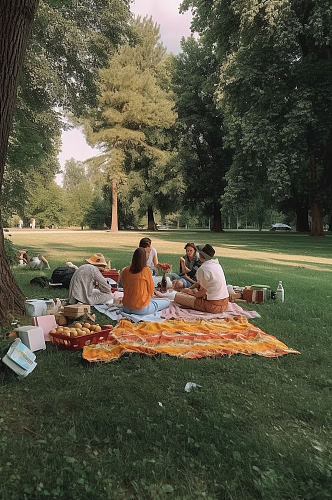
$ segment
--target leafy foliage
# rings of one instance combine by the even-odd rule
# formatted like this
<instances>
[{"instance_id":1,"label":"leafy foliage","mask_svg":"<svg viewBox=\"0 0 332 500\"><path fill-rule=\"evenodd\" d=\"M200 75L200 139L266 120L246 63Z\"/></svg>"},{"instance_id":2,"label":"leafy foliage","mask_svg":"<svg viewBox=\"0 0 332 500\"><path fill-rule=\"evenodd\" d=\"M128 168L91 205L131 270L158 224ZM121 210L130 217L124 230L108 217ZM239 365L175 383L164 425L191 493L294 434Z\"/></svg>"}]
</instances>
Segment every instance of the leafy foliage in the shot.
<instances>
[{"instance_id":1,"label":"leafy foliage","mask_svg":"<svg viewBox=\"0 0 332 500\"><path fill-rule=\"evenodd\" d=\"M229 167L231 159L231 153L224 143L223 120L221 115L216 106L214 95L217 82L219 65L213 49L202 40L198 42L192 37L182 42L182 53L174 59L173 70L173 86L176 96L176 103L179 120L178 132L180 133L179 158L183 171L186 187L184 199L185 205L192 208L199 205L206 214L213 216L214 220L212 225L213 229L221 230L220 209L220 198L225 186L224 176ZM214 181L209 183L208 179Z\"/></svg>"},{"instance_id":2,"label":"leafy foliage","mask_svg":"<svg viewBox=\"0 0 332 500\"><path fill-rule=\"evenodd\" d=\"M4 247L5 253L11 265L13 265L17 263L17 257L16 259L17 253L17 248L16 248L11 240L5 237L4 240Z\"/></svg>"},{"instance_id":3,"label":"leafy foliage","mask_svg":"<svg viewBox=\"0 0 332 500\"><path fill-rule=\"evenodd\" d=\"M40 0L39 5L30 40L28 45L18 91L18 96L9 145L3 188L3 215L8 216L15 212L25 216L25 206L26 192L31 189L30 180L33 171L45 175L43 168L47 163L49 176L55 175L60 169L56 158L58 154L62 124L60 110L73 113L77 116L82 116L91 106L96 105L98 69L106 64L108 58L118 45L130 37L129 18L130 20L129 0L68 0L64 1Z\"/></svg>"},{"instance_id":4,"label":"leafy foliage","mask_svg":"<svg viewBox=\"0 0 332 500\"><path fill-rule=\"evenodd\" d=\"M225 122L227 143L235 152L232 166L227 176L226 196L240 203L245 185L247 190L246 199L254 199L258 194L265 205L271 199L280 204L291 198L296 211L303 209L310 204L313 221L313 233L322 234L322 220L323 208L330 209L331 183L326 183L326 179L330 179L332 138L331 122L332 100L332 60L331 56L332 16L332 4L325 0L308 1L300 0L292 2L284 1L245 2L236 0L215 3L185 0L182 8L194 7L194 25L204 40L215 44L220 68L220 79L217 97Z\"/></svg>"},{"instance_id":5,"label":"leafy foliage","mask_svg":"<svg viewBox=\"0 0 332 500\"><path fill-rule=\"evenodd\" d=\"M153 180L153 171L158 171L159 178L171 158L171 154L165 147L165 138L162 133L173 125L176 116L173 110L174 105L170 91L163 87L160 75L166 76L164 63L165 49L159 41L159 28L149 19L138 19L133 21L132 29L136 39L136 45L123 45L109 61L108 67L100 71L101 84L100 91L99 106L85 123L88 141L93 145L97 144L105 152L93 161L98 162L105 175L105 179L109 182L115 179L121 185L125 178L130 177L131 165L135 164L137 172L142 172L140 185L148 188L151 195L151 187L156 188L155 175ZM163 183L163 179L159 179L159 188ZM137 173L133 176L137 180Z\"/></svg>"}]
</instances>

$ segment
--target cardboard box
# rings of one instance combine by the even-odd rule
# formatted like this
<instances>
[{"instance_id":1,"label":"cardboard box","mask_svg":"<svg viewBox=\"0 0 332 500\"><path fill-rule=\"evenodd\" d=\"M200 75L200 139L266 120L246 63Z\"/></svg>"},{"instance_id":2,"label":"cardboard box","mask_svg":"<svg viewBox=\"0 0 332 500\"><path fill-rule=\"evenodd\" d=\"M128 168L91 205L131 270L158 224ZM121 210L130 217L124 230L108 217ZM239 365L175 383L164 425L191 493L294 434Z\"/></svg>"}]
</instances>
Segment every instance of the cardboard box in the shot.
<instances>
[{"instance_id":1,"label":"cardboard box","mask_svg":"<svg viewBox=\"0 0 332 500\"><path fill-rule=\"evenodd\" d=\"M91 310L91 309L90 305L82 304L76 304L74 305L70 305L64 306L64 309L63 314L67 317L73 319L78 318L86 314L90 314Z\"/></svg>"},{"instance_id":2,"label":"cardboard box","mask_svg":"<svg viewBox=\"0 0 332 500\"><path fill-rule=\"evenodd\" d=\"M240 293L230 293L229 296L229 301L231 302L235 302L237 300L242 299L242 294Z\"/></svg>"},{"instance_id":3,"label":"cardboard box","mask_svg":"<svg viewBox=\"0 0 332 500\"><path fill-rule=\"evenodd\" d=\"M54 315L47 315L43 316L35 317L31 320L34 326L38 326L42 328L44 335L44 340L47 341L51 341L52 339L49 334L50 330L51 330L57 327L57 323L56 318Z\"/></svg>"},{"instance_id":4,"label":"cardboard box","mask_svg":"<svg viewBox=\"0 0 332 500\"><path fill-rule=\"evenodd\" d=\"M46 349L46 346L44 337L44 333L42 328L38 326L31 326L27 325L29 326L24 326L16 328L15 331L18 333L19 337L25 346L29 348L31 351L44 350Z\"/></svg>"},{"instance_id":5,"label":"cardboard box","mask_svg":"<svg viewBox=\"0 0 332 500\"><path fill-rule=\"evenodd\" d=\"M57 325L61 326L65 326L69 323L68 322L66 318L62 312L55 315L55 320L57 324Z\"/></svg>"}]
</instances>

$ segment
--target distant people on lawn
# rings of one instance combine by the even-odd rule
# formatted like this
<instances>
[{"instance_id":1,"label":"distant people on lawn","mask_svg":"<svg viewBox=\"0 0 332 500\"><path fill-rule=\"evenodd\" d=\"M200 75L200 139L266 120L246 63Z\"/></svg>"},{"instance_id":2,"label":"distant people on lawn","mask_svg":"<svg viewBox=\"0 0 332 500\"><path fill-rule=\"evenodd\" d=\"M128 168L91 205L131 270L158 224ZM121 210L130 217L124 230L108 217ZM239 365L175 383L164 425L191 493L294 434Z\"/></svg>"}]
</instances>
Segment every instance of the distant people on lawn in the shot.
<instances>
[{"instance_id":1,"label":"distant people on lawn","mask_svg":"<svg viewBox=\"0 0 332 500\"><path fill-rule=\"evenodd\" d=\"M181 292L176 294L175 298L175 302L193 309L209 313L223 313L227 308L229 299L229 295L223 270L218 260L213 258L215 254L214 248L209 244L197 245L199 258L202 263L197 272L197 281L189 288L184 288Z\"/></svg>"},{"instance_id":2,"label":"distant people on lawn","mask_svg":"<svg viewBox=\"0 0 332 500\"><path fill-rule=\"evenodd\" d=\"M22 229L23 227L23 220L21 219L19 219L18 224L18 228Z\"/></svg>"},{"instance_id":3,"label":"distant people on lawn","mask_svg":"<svg viewBox=\"0 0 332 500\"><path fill-rule=\"evenodd\" d=\"M69 289L69 304L73 304L80 303L93 305L102 304L113 303L113 295L111 289L111 287L103 276L101 271L105 269L107 265L104 255L100 253L96 253L86 260L87 264L80 266L74 273L71 279Z\"/></svg>"},{"instance_id":4,"label":"distant people on lawn","mask_svg":"<svg viewBox=\"0 0 332 500\"><path fill-rule=\"evenodd\" d=\"M31 217L29 221L29 224L31 229L35 229L35 218L33 217Z\"/></svg>"},{"instance_id":5,"label":"distant people on lawn","mask_svg":"<svg viewBox=\"0 0 332 500\"><path fill-rule=\"evenodd\" d=\"M158 270L159 265L157 252L155 248L151 247L151 239L147 237L145 237L141 239L139 243L139 247L144 248L146 253L147 259L146 263L147 267L151 270L152 274L155 275L157 268Z\"/></svg>"},{"instance_id":6,"label":"distant people on lawn","mask_svg":"<svg viewBox=\"0 0 332 500\"><path fill-rule=\"evenodd\" d=\"M31 269L35 270L50 269L49 263L46 258L42 255L40 254L37 256L30 257L28 254L27 250L23 249L21 249L20 251L19 249L19 253L17 256L18 262L19 260L19 265L28 267Z\"/></svg>"},{"instance_id":7,"label":"distant people on lawn","mask_svg":"<svg viewBox=\"0 0 332 500\"><path fill-rule=\"evenodd\" d=\"M121 273L121 280L124 291L122 303L124 312L131 314L145 315L154 313L168 307L170 303L169 299L165 298L160 292L154 290L154 283L152 277L151 271L147 265L147 253L144 247L141 246L134 251L131 264L130 266L124 268Z\"/></svg>"},{"instance_id":8,"label":"distant people on lawn","mask_svg":"<svg viewBox=\"0 0 332 500\"><path fill-rule=\"evenodd\" d=\"M180 258L179 273L171 273L170 277L172 281L172 285L174 289L179 291L183 288L186 288L191 286L197 281L196 276L197 271L202 264L199 258L196 246L193 242L187 242L184 248L186 251L186 255Z\"/></svg>"}]
</instances>

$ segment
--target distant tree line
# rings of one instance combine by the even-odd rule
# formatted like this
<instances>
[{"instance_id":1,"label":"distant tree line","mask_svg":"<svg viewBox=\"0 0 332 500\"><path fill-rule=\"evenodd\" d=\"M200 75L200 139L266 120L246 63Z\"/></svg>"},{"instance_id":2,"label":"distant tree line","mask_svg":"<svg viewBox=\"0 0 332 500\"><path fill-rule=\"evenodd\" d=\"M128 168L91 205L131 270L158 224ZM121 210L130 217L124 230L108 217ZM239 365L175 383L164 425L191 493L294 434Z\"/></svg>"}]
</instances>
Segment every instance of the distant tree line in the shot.
<instances>
[{"instance_id":1,"label":"distant tree line","mask_svg":"<svg viewBox=\"0 0 332 500\"><path fill-rule=\"evenodd\" d=\"M308 231L311 221L311 235L323 235L323 221L332 225L332 123L332 51L331 47L332 5L326 0L313 1L247 2L228 0L217 4L195 0L184 0L181 8L193 10L193 28L200 36L182 41L181 54L169 57L159 39L159 29L151 19L132 18L128 3L119 0L73 1L62 2L42 0L39 5L21 76L3 183L2 211L6 220L15 213L25 217L35 216L41 225L57 225L100 226L102 220L113 229L137 226L145 214L149 230L156 229L155 213L163 220L170 214L208 217L212 231L222 231L232 216L243 222L249 218L259 229L271 222L270 208L280 214L279 219L296 224L297 231ZM101 154L83 165L67 164L63 189L55 184L54 175L60 171L57 159L62 121L60 109L74 122L83 126L88 142L99 147ZM81 177L71 185L65 184L73 167Z\"/></svg>"}]
</instances>

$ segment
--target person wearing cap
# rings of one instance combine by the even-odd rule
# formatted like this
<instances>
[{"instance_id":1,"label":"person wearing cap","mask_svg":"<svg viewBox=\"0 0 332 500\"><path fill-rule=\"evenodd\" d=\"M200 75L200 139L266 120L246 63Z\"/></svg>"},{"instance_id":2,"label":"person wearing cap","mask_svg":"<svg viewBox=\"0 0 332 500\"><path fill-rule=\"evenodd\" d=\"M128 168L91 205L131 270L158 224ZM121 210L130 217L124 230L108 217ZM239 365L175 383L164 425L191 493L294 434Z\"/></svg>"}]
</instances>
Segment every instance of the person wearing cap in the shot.
<instances>
[{"instance_id":1,"label":"person wearing cap","mask_svg":"<svg viewBox=\"0 0 332 500\"><path fill-rule=\"evenodd\" d=\"M121 277L124 293L122 303L124 312L130 314L144 315L153 314L169 306L170 302L168 298L166 298L159 292L154 290L154 284L151 272L147 266L147 257L144 247L138 247L134 252L132 259L131 265L122 270Z\"/></svg>"},{"instance_id":2,"label":"person wearing cap","mask_svg":"<svg viewBox=\"0 0 332 500\"><path fill-rule=\"evenodd\" d=\"M113 300L113 295L111 289L111 287L101 273L101 272L107 265L105 258L102 253L96 253L86 260L87 264L80 266L74 273L71 279L69 289L69 304L73 304L80 303L92 305L111 303Z\"/></svg>"},{"instance_id":3,"label":"person wearing cap","mask_svg":"<svg viewBox=\"0 0 332 500\"><path fill-rule=\"evenodd\" d=\"M227 308L229 299L229 295L223 270L218 260L213 258L215 254L214 248L208 244L203 245L197 245L198 254L202 264L197 271L197 283L195 283L189 288L182 289L182 293L177 293L174 300L178 303L197 310L209 313L223 313Z\"/></svg>"},{"instance_id":4,"label":"person wearing cap","mask_svg":"<svg viewBox=\"0 0 332 500\"><path fill-rule=\"evenodd\" d=\"M201 266L201 262L199 259L197 250L196 245L192 242L187 242L184 248L186 251L186 255L180 258L179 274L175 273L171 273L170 277L172 281L173 288L179 290L182 288L190 287L197 281L196 277L197 269Z\"/></svg>"}]
</instances>

